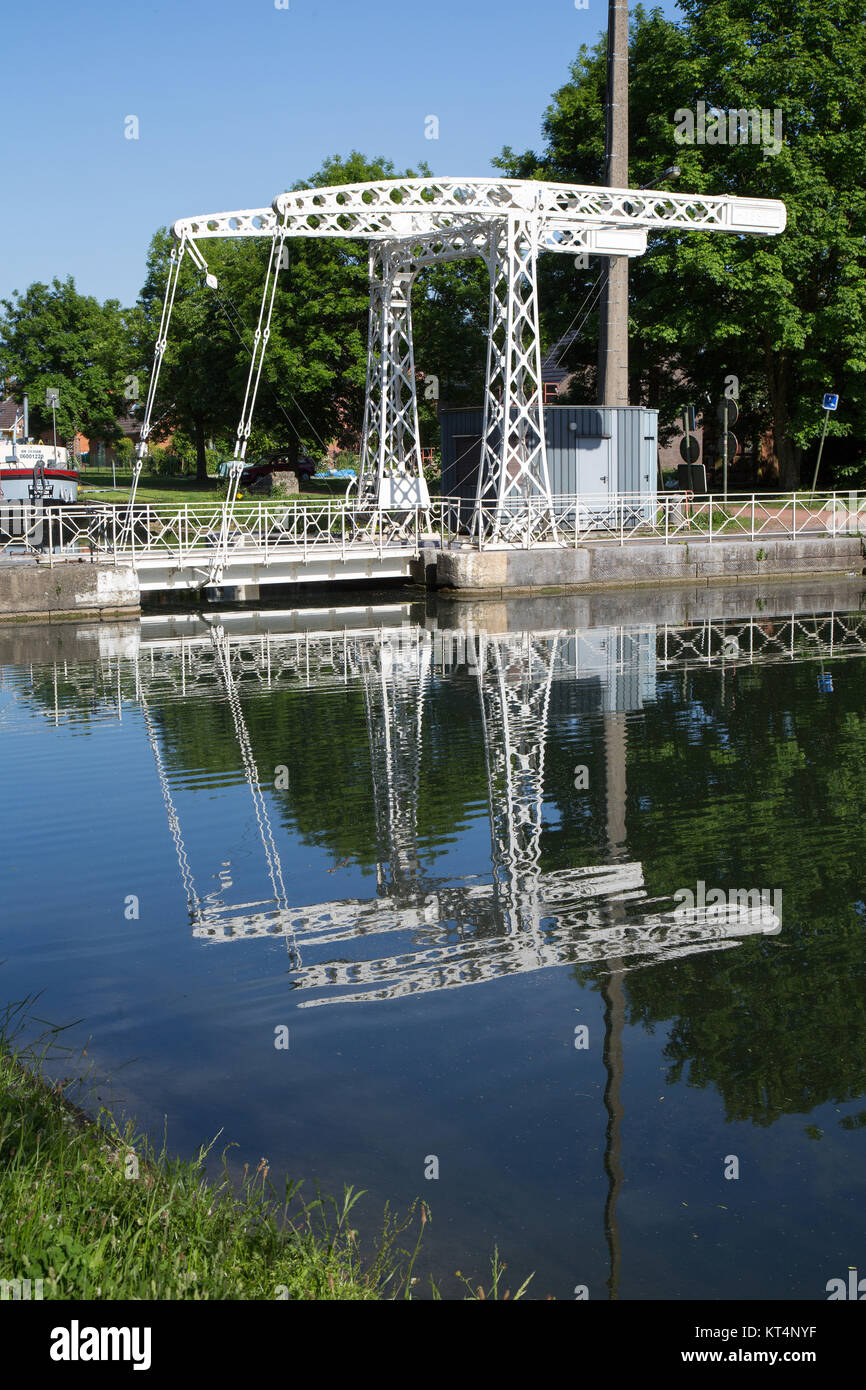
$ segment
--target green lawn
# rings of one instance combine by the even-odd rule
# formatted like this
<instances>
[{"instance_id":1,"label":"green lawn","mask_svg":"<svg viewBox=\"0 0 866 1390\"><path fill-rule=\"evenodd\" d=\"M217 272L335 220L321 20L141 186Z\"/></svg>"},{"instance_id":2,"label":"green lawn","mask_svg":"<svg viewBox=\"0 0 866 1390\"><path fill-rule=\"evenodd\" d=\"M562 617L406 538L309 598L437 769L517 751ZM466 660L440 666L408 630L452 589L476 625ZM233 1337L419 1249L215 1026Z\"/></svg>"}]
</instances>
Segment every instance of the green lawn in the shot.
<instances>
[{"instance_id":1,"label":"green lawn","mask_svg":"<svg viewBox=\"0 0 866 1390\"><path fill-rule=\"evenodd\" d=\"M137 495L142 501L183 503L189 501L218 500L219 494L216 479L209 479L207 484L198 484L193 477L163 478L143 474L138 483ZM131 477L129 473L117 473L117 489L112 489L112 472L108 470L80 471L79 497L81 501L122 502L128 499Z\"/></svg>"},{"instance_id":2,"label":"green lawn","mask_svg":"<svg viewBox=\"0 0 866 1390\"><path fill-rule=\"evenodd\" d=\"M143 474L139 480L136 499L140 503L199 504L206 502L218 502L224 494L217 479L213 477L203 484L199 483L192 477L160 477ZM121 504L128 500L131 478L129 473L117 474L117 489L112 489L112 475L110 470L82 471L80 475L79 500L87 502ZM326 501L330 498L344 499L348 479L322 481L299 493L299 500ZM246 494L241 490L241 500L259 500L260 495Z\"/></svg>"}]
</instances>

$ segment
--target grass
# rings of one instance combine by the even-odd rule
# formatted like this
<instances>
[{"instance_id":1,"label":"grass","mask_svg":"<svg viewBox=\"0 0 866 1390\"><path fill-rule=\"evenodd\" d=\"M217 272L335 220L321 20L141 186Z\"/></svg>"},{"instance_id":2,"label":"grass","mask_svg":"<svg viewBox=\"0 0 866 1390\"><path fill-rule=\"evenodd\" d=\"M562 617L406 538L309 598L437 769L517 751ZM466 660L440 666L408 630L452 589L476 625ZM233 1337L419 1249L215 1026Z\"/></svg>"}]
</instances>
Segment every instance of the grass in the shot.
<instances>
[{"instance_id":1,"label":"grass","mask_svg":"<svg viewBox=\"0 0 866 1390\"><path fill-rule=\"evenodd\" d=\"M340 1200L319 1194L310 1202L301 1198L300 1183L286 1180L282 1195L274 1189L264 1157L252 1173L246 1164L239 1185L231 1179L224 1150L222 1175L216 1182L205 1177L205 1163L216 1141L202 1148L192 1162L170 1158L164 1141L158 1150L130 1124L122 1130L104 1107L94 1120L64 1092L87 1094L89 1077L52 1083L45 1077L45 1062L68 1050L58 1040L64 1029L50 1026L37 1043L24 1049L15 1046L33 1000L27 998L0 1010L0 1280L30 1280L47 1300L329 1300L370 1301L410 1299L417 1280L413 1272L430 1211L419 1198L401 1218L386 1208L371 1254L362 1258L357 1230L350 1223L353 1209L364 1193L347 1186ZM533 1276L528 1277L514 1295L504 1284L505 1265L494 1249L489 1291L457 1271L471 1301L522 1298ZM431 1295L437 1301L440 1292L431 1278Z\"/></svg>"},{"instance_id":2,"label":"grass","mask_svg":"<svg viewBox=\"0 0 866 1390\"><path fill-rule=\"evenodd\" d=\"M182 477L177 478L142 475L139 480L137 495L142 502L167 502L172 503L218 501L220 496L216 478L210 479L206 484L198 483L194 478ZM112 488L112 475L110 470L80 472L79 501L108 502L124 503L128 498L132 475L117 473L117 489Z\"/></svg>"},{"instance_id":3,"label":"grass","mask_svg":"<svg viewBox=\"0 0 866 1390\"><path fill-rule=\"evenodd\" d=\"M162 477L142 473L137 487L136 500L141 503L166 503L178 505L208 504L221 501L225 493L216 477L209 478L206 483L198 483L194 477ZM80 473L79 500L85 502L122 504L128 500L131 481L131 473L117 474L117 487L112 489L112 475L110 469L106 471L84 471ZM283 502L295 500L326 501L329 497L344 498L347 479L323 481L311 487L294 497L274 499ZM258 500L258 495L243 493L243 500Z\"/></svg>"},{"instance_id":4,"label":"grass","mask_svg":"<svg viewBox=\"0 0 866 1390\"><path fill-rule=\"evenodd\" d=\"M400 1220L387 1209L373 1255L363 1262L349 1218L362 1193L346 1188L342 1199L301 1200L299 1184L287 1181L281 1197L274 1191L264 1158L254 1173L245 1168L238 1193L223 1158L223 1177L215 1182L205 1179L204 1165L212 1146L203 1147L193 1162L170 1160L164 1143L158 1152L130 1126L122 1132L104 1109L96 1123L42 1075L43 1063L60 1030L53 1029L39 1050L16 1051L11 1025L30 1001L10 1006L0 1020L0 1278L41 1280L45 1299L376 1300L411 1296L412 1271L429 1211L420 1201ZM417 1231L412 1249L398 1248L397 1241L413 1226Z\"/></svg>"}]
</instances>

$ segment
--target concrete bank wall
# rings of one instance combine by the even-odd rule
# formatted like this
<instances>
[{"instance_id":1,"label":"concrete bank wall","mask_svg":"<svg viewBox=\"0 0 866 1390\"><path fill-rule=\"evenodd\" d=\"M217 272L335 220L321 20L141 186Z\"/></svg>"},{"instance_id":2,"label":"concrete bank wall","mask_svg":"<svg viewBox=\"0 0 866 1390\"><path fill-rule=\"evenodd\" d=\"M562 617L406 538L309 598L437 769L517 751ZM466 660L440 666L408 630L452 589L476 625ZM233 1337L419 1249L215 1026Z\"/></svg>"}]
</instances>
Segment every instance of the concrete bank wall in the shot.
<instances>
[{"instance_id":1,"label":"concrete bank wall","mask_svg":"<svg viewBox=\"0 0 866 1390\"><path fill-rule=\"evenodd\" d=\"M140 591L135 573L132 569L89 563L65 563L52 565L30 561L0 563L0 624L36 619L47 619L52 622L87 617L109 618L138 615L140 611Z\"/></svg>"},{"instance_id":2,"label":"concrete bank wall","mask_svg":"<svg viewBox=\"0 0 866 1390\"><path fill-rule=\"evenodd\" d=\"M481 552L457 549L438 552L436 559L436 587L458 593L502 595L507 592L536 592L554 589L588 589L676 583L718 583L774 576L788 579L799 576L832 574L861 575L864 571L863 545L859 537L827 537L822 539L704 542L669 545L654 542L630 543L620 547L609 543L588 544L575 549L495 550Z\"/></svg>"}]
</instances>

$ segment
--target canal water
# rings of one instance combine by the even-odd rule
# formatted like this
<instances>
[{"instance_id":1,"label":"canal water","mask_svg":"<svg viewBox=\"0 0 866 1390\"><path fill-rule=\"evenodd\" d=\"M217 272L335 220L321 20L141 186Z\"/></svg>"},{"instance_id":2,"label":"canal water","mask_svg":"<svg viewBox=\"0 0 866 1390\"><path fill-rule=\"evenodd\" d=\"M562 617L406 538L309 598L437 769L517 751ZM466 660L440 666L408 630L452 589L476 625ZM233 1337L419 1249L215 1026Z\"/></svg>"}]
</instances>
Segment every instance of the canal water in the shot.
<instances>
[{"instance_id":1,"label":"canal water","mask_svg":"<svg viewBox=\"0 0 866 1390\"><path fill-rule=\"evenodd\" d=\"M430 1205L416 1292L460 1296L458 1270L481 1283L497 1246L513 1288L532 1273L529 1297L825 1299L827 1281L866 1267L866 618L859 581L806 585L435 605L340 594L342 608L145 616L140 624L0 629L0 709L3 871L0 1000L39 993L38 1018L71 1025L64 1039L93 1065L100 1097L188 1157L214 1139L236 1170L259 1163L337 1194L347 1183L366 1191L353 1215L366 1241L378 1230L386 1201L398 1212L420 1197Z\"/></svg>"}]
</instances>

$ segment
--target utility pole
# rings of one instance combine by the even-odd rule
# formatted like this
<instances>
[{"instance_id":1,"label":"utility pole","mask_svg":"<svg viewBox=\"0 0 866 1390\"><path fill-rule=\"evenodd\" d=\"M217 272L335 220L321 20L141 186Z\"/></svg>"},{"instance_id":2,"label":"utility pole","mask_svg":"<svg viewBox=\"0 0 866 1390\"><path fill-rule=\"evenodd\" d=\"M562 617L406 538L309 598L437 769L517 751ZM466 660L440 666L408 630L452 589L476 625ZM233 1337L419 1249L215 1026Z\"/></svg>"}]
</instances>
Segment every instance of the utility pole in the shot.
<instances>
[{"instance_id":1,"label":"utility pole","mask_svg":"<svg viewBox=\"0 0 866 1390\"><path fill-rule=\"evenodd\" d=\"M626 1017L626 1003L624 981L626 970L624 958L607 958L607 972L601 987L604 1004L603 1062L605 1073L604 1104L607 1114L603 1167L608 1180L604 1216L605 1237L608 1246L610 1269L607 1285L610 1300L618 1300L621 1275L622 1249L617 1210L617 1205L624 1179L622 1152L624 1056L623 1040ZM605 766L608 860L613 863L626 857L627 832L626 815L627 793L627 730L625 713L614 708L604 713ZM627 918L622 902L611 902L609 920L625 925Z\"/></svg>"},{"instance_id":2,"label":"utility pole","mask_svg":"<svg viewBox=\"0 0 866 1390\"><path fill-rule=\"evenodd\" d=\"M608 187L629 187L628 158L628 0L609 0L607 41L608 45L606 119L605 182ZM624 257L608 258L601 304L598 405L628 406L628 259Z\"/></svg>"}]
</instances>

